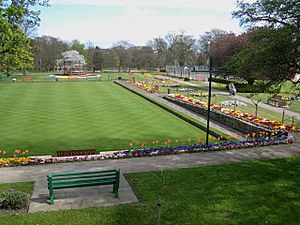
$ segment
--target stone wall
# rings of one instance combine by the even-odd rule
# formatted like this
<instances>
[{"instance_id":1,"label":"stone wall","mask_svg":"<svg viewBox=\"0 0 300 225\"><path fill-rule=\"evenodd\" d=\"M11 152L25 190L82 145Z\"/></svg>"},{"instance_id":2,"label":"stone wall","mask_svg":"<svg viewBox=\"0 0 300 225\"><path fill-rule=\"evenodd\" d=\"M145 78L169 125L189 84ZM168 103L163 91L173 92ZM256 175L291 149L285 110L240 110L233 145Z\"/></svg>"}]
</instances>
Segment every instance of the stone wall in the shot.
<instances>
[{"instance_id":1,"label":"stone wall","mask_svg":"<svg viewBox=\"0 0 300 225\"><path fill-rule=\"evenodd\" d=\"M238 118L216 111L211 111L210 115L210 119L224 125L236 130L240 132L245 134L250 133L258 133L261 131L268 132L272 132L272 130L256 125ZM200 107L194 105L183 101L166 96L164 98L171 102L172 102L185 108L195 113L203 116L207 116L207 109Z\"/></svg>"}]
</instances>

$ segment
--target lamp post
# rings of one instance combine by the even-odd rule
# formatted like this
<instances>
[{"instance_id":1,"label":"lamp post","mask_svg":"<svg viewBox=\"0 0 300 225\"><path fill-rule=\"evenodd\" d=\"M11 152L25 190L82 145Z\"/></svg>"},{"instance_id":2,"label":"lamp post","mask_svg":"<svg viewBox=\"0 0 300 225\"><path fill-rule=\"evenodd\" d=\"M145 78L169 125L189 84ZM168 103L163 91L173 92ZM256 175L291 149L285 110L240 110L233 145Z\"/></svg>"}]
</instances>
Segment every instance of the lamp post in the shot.
<instances>
[{"instance_id":1,"label":"lamp post","mask_svg":"<svg viewBox=\"0 0 300 225\"><path fill-rule=\"evenodd\" d=\"M208 101L208 105L207 116L207 120L206 137L206 145L209 150L209 144L208 146L209 140L209 126L210 118L211 102L211 87L212 71L212 58L209 53L208 51L209 57L209 84Z\"/></svg>"}]
</instances>

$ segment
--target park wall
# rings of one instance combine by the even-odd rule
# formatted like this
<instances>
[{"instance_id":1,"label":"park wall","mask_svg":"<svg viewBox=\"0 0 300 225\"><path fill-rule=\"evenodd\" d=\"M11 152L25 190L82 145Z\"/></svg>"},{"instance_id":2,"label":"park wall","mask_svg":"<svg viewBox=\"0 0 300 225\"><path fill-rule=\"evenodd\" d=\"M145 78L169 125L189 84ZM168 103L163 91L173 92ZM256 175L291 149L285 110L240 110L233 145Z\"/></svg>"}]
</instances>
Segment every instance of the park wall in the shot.
<instances>
[{"instance_id":1,"label":"park wall","mask_svg":"<svg viewBox=\"0 0 300 225\"><path fill-rule=\"evenodd\" d=\"M210 119L228 127L229 127L238 131L245 134L253 133L266 132L273 132L272 130L259 126L249 122L243 120L221 112L215 111L212 110L210 114ZM189 110L199 115L206 116L207 116L207 109L202 107L197 106L168 96L164 96L164 98L171 102L176 104Z\"/></svg>"}]
</instances>

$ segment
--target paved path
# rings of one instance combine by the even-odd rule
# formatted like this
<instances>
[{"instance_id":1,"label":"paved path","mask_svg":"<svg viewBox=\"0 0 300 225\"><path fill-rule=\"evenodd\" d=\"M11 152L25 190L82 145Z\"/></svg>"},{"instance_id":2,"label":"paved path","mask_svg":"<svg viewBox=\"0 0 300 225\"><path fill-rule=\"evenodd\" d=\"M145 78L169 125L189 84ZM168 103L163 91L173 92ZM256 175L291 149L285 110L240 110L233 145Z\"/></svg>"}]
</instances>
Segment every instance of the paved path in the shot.
<instances>
[{"instance_id":1,"label":"paved path","mask_svg":"<svg viewBox=\"0 0 300 225\"><path fill-rule=\"evenodd\" d=\"M259 105L261 107L270 111L271 111L275 112L279 114L282 114L283 109L279 107L274 106L260 102ZM203 85L193 83L185 81L183 81L179 79L173 79L176 80L178 82L188 85L196 87L199 87L203 89L208 90L208 87ZM296 120L300 120L300 114L296 112L288 110L289 109L284 109L285 111L285 115L289 117L295 117ZM239 96L240 95L237 95L233 96L229 96L229 97L245 102L249 104L253 104L251 100L245 97ZM217 94L228 95L230 93L215 89L212 88L212 92Z\"/></svg>"}]
</instances>

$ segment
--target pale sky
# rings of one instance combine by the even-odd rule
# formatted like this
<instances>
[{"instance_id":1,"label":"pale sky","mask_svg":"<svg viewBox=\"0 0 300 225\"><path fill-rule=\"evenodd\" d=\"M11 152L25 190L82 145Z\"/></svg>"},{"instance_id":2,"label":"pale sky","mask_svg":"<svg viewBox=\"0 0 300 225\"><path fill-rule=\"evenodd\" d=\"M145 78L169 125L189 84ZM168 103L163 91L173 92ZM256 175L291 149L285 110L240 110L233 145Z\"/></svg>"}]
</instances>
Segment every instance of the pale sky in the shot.
<instances>
[{"instance_id":1,"label":"pale sky","mask_svg":"<svg viewBox=\"0 0 300 225\"><path fill-rule=\"evenodd\" d=\"M89 41L103 48L111 47L113 43L115 43L121 40L125 40L135 45L145 45L147 41L159 36L163 37L169 32L177 32L182 30L196 38L201 34L216 28L237 33L243 32L239 25L239 21L232 18L231 12L235 9L235 4L236 0L50 0L51 7L41 8L41 24L37 31L38 35L48 35L60 38L68 41L76 39L84 43Z\"/></svg>"}]
</instances>

